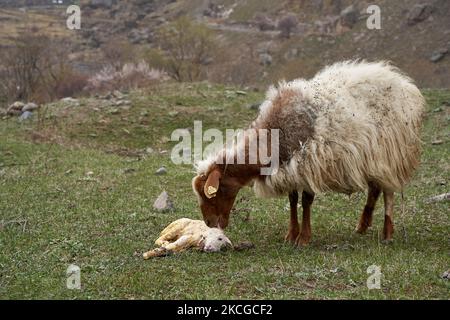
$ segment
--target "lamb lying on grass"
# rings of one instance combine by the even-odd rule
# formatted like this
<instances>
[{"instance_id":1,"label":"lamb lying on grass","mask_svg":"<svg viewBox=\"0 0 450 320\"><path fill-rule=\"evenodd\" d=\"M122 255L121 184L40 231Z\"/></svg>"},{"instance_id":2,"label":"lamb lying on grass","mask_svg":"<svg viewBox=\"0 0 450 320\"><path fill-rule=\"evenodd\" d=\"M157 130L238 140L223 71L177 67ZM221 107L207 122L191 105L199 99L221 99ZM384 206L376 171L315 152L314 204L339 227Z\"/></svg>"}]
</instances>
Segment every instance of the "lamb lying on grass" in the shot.
<instances>
[{"instance_id":1,"label":"lamb lying on grass","mask_svg":"<svg viewBox=\"0 0 450 320\"><path fill-rule=\"evenodd\" d=\"M170 224L161 232L160 237L154 242L159 248L151 250L143 254L144 259L148 259L154 257L164 256L171 253L180 252L190 248L198 248L206 252L216 252L227 246L232 247L232 243L220 228L209 228L202 220L194 220L183 218L175 221Z\"/></svg>"}]
</instances>

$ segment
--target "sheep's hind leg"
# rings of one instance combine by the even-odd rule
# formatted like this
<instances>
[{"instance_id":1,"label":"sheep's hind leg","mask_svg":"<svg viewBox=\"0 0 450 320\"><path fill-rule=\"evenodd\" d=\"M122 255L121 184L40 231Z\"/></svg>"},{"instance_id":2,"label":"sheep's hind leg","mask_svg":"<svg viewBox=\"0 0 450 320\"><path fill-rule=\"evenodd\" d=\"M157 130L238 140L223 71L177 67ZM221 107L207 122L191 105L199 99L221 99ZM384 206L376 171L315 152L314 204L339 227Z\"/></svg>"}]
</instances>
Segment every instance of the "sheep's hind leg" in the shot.
<instances>
[{"instance_id":1,"label":"sheep's hind leg","mask_svg":"<svg viewBox=\"0 0 450 320\"><path fill-rule=\"evenodd\" d=\"M375 208L376 203L381 193L381 189L374 183L369 183L368 195L366 204L360 218L360 220L356 231L361 234L364 234L367 230L372 224L373 213Z\"/></svg>"},{"instance_id":2,"label":"sheep's hind leg","mask_svg":"<svg viewBox=\"0 0 450 320\"><path fill-rule=\"evenodd\" d=\"M290 210L290 222L287 235L285 237L285 241L295 244L300 231L299 228L297 209L298 201L298 191L294 191L289 194Z\"/></svg>"},{"instance_id":3,"label":"sheep's hind leg","mask_svg":"<svg viewBox=\"0 0 450 320\"><path fill-rule=\"evenodd\" d=\"M305 246L310 242L311 236L311 225L310 221L311 207L312 204L314 199L314 194L310 194L306 192L302 192L302 203L303 211L302 220L301 231L296 240L296 245L300 247L301 246Z\"/></svg>"},{"instance_id":4,"label":"sheep's hind leg","mask_svg":"<svg viewBox=\"0 0 450 320\"><path fill-rule=\"evenodd\" d=\"M383 238L384 242L388 243L392 241L393 239L394 228L393 221L393 217L394 197L394 193L390 191L385 191L384 189L383 193L384 197L385 215L383 233Z\"/></svg>"}]
</instances>

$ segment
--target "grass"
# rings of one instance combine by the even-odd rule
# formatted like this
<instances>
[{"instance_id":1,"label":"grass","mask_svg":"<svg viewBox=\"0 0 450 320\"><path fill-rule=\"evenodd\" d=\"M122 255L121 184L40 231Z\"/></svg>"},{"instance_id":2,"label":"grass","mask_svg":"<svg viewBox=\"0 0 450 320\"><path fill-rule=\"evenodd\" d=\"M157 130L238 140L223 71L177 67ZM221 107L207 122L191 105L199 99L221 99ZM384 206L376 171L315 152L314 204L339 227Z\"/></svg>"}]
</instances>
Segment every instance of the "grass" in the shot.
<instances>
[{"instance_id":1,"label":"grass","mask_svg":"<svg viewBox=\"0 0 450 320\"><path fill-rule=\"evenodd\" d=\"M133 102L130 109L112 106L110 101L95 99L81 99L79 106L71 106L61 102L44 107L33 122L20 124L14 119L0 119L0 299L142 299L206 298L343 299L450 299L450 282L440 277L450 267L449 250L449 203L424 203L429 196L448 192L449 174L449 108L441 105L450 99L449 91L425 91L429 104L423 133L424 151L421 167L404 193L404 210L398 195L395 210L396 231L394 244L385 245L380 242L382 223L382 202L377 206L373 228L364 237L353 232L364 203L364 194L358 194L348 197L337 194L320 195L314 203L312 216L313 240L309 247L300 250L283 243L288 222L287 199L256 199L250 190L241 191L227 234L235 242L250 240L256 245L255 249L242 252L229 251L216 254L208 254L192 251L169 257L145 261L141 257L142 252L153 247L153 241L167 224L180 217L201 218L191 187L192 166L176 166L170 161L169 154L158 151L169 150L173 144L160 137L169 137L172 129L191 127L194 120L204 120L204 127L235 128L244 126L256 116L256 112L245 107L262 99L262 93L236 94L235 89L201 83L190 85L166 84L147 91L133 92L127 97ZM152 208L152 203L162 190L167 190L175 203L176 211L169 213L157 213ZM80 266L82 290L66 289L66 269L72 263ZM380 266L383 274L380 290L367 290L367 268L374 264ZM162 165L167 167L168 175L156 177L153 172ZM148 155L140 151L151 146L156 152ZM445 142L440 145L431 145L437 138Z\"/></svg>"}]
</instances>

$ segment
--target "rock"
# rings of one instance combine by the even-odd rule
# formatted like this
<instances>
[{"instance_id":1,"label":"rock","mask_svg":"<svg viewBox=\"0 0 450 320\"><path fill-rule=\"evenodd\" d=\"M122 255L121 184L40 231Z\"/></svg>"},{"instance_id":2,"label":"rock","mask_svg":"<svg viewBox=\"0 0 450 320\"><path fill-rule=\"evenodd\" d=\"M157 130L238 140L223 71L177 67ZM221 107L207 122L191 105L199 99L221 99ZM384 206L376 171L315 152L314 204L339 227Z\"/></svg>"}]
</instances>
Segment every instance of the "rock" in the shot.
<instances>
[{"instance_id":1,"label":"rock","mask_svg":"<svg viewBox=\"0 0 450 320\"><path fill-rule=\"evenodd\" d=\"M18 120L21 122L31 119L33 115L33 113L29 111L24 111L26 112L23 112L20 116Z\"/></svg>"},{"instance_id":2,"label":"rock","mask_svg":"<svg viewBox=\"0 0 450 320\"><path fill-rule=\"evenodd\" d=\"M164 166L160 167L157 171L156 169L155 175L159 175L158 176L167 174L167 169Z\"/></svg>"},{"instance_id":3,"label":"rock","mask_svg":"<svg viewBox=\"0 0 450 320\"><path fill-rule=\"evenodd\" d=\"M149 155L154 153L155 152L153 148L149 147L148 146L145 150L145 153Z\"/></svg>"},{"instance_id":4,"label":"rock","mask_svg":"<svg viewBox=\"0 0 450 320\"><path fill-rule=\"evenodd\" d=\"M425 20L430 17L434 10L433 6L430 4L424 3L426 4L418 4L414 5L408 14L407 19L407 24L411 26L412 26Z\"/></svg>"},{"instance_id":5,"label":"rock","mask_svg":"<svg viewBox=\"0 0 450 320\"><path fill-rule=\"evenodd\" d=\"M16 101L8 107L7 111L7 115L18 116L22 114L22 110L25 105L23 102L17 101Z\"/></svg>"},{"instance_id":6,"label":"rock","mask_svg":"<svg viewBox=\"0 0 450 320\"><path fill-rule=\"evenodd\" d=\"M430 143L433 145L440 145L444 143L444 141L442 140L435 140Z\"/></svg>"},{"instance_id":7,"label":"rock","mask_svg":"<svg viewBox=\"0 0 450 320\"><path fill-rule=\"evenodd\" d=\"M111 8L113 4L114 4L118 1L116 0L90 0L89 2L89 6L92 8L102 8L100 7L107 8Z\"/></svg>"},{"instance_id":8,"label":"rock","mask_svg":"<svg viewBox=\"0 0 450 320\"><path fill-rule=\"evenodd\" d=\"M341 25L346 27L353 28L353 27L357 22L359 18L359 12L354 5L351 5L340 12L340 19Z\"/></svg>"},{"instance_id":9,"label":"rock","mask_svg":"<svg viewBox=\"0 0 450 320\"><path fill-rule=\"evenodd\" d=\"M124 94L117 90L115 90L112 94L114 97L121 100L124 99Z\"/></svg>"},{"instance_id":10,"label":"rock","mask_svg":"<svg viewBox=\"0 0 450 320\"><path fill-rule=\"evenodd\" d=\"M31 102L31 103L24 104L26 105L22 108L22 112L30 111L31 112L38 109L40 107L36 104Z\"/></svg>"},{"instance_id":11,"label":"rock","mask_svg":"<svg viewBox=\"0 0 450 320\"><path fill-rule=\"evenodd\" d=\"M169 198L169 196L167 192L165 191L163 191L158 197L154 203L153 206L154 209L162 212L167 211L173 210L174 208L173 204Z\"/></svg>"},{"instance_id":12,"label":"rock","mask_svg":"<svg viewBox=\"0 0 450 320\"><path fill-rule=\"evenodd\" d=\"M266 66L270 66L272 63L273 59L271 55L267 53L262 53L259 55L260 63L261 65Z\"/></svg>"},{"instance_id":13,"label":"rock","mask_svg":"<svg viewBox=\"0 0 450 320\"><path fill-rule=\"evenodd\" d=\"M78 100L71 97L68 97L61 99L61 101L68 104L79 105L79 104Z\"/></svg>"},{"instance_id":14,"label":"rock","mask_svg":"<svg viewBox=\"0 0 450 320\"><path fill-rule=\"evenodd\" d=\"M434 63L436 63L440 61L448 54L449 50L446 48L438 50L434 52L433 52L430 58L430 61Z\"/></svg>"},{"instance_id":15,"label":"rock","mask_svg":"<svg viewBox=\"0 0 450 320\"><path fill-rule=\"evenodd\" d=\"M239 243L233 246L234 250L239 251L247 250L255 248L255 246L252 242L248 241L244 241Z\"/></svg>"},{"instance_id":16,"label":"rock","mask_svg":"<svg viewBox=\"0 0 450 320\"><path fill-rule=\"evenodd\" d=\"M425 202L428 203L445 202L450 201L450 193L445 193L440 195L434 196L426 200Z\"/></svg>"}]
</instances>

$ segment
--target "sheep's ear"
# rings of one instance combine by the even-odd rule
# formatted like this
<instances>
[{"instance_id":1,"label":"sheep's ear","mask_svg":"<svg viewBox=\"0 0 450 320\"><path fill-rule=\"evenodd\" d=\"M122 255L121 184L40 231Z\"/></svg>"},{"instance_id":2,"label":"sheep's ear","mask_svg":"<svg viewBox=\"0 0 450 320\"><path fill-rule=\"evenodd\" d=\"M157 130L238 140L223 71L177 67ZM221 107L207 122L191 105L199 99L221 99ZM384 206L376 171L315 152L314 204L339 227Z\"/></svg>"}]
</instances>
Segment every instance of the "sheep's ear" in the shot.
<instances>
[{"instance_id":1,"label":"sheep's ear","mask_svg":"<svg viewBox=\"0 0 450 320\"><path fill-rule=\"evenodd\" d=\"M218 169L214 169L216 170L211 171L204 186L204 193L208 199L210 199L216 196L219 188L219 182L221 175L220 171Z\"/></svg>"}]
</instances>

